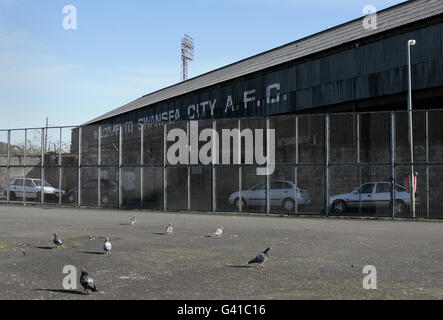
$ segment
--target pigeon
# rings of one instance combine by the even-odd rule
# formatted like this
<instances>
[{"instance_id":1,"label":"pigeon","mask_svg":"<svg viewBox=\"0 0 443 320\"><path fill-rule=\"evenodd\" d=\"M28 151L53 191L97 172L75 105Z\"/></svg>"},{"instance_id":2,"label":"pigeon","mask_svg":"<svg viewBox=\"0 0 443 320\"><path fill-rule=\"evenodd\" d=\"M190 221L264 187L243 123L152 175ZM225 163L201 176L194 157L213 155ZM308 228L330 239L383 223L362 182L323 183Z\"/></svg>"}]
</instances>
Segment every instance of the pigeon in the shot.
<instances>
[{"instance_id":1,"label":"pigeon","mask_svg":"<svg viewBox=\"0 0 443 320\"><path fill-rule=\"evenodd\" d=\"M88 272L86 270L82 269L81 270L80 283L84 289L84 293L90 296L91 292L96 292L98 291L95 284L94 280L88 276Z\"/></svg>"},{"instance_id":2,"label":"pigeon","mask_svg":"<svg viewBox=\"0 0 443 320\"><path fill-rule=\"evenodd\" d=\"M112 246L110 242L109 243L109 239L107 236L106 239L103 245L103 248L106 253L110 252L112 248Z\"/></svg>"},{"instance_id":3,"label":"pigeon","mask_svg":"<svg viewBox=\"0 0 443 320\"><path fill-rule=\"evenodd\" d=\"M173 232L173 227L170 221L167 227L166 226L165 234L172 234Z\"/></svg>"},{"instance_id":4,"label":"pigeon","mask_svg":"<svg viewBox=\"0 0 443 320\"><path fill-rule=\"evenodd\" d=\"M248 264L257 263L259 263L262 268L264 267L263 264L267 261L269 256L269 252L271 249L269 246L264 252L260 253L253 259L248 262Z\"/></svg>"},{"instance_id":5,"label":"pigeon","mask_svg":"<svg viewBox=\"0 0 443 320\"><path fill-rule=\"evenodd\" d=\"M64 243L58 236L55 232L53 235L54 235L53 243L57 246L57 249L60 245L61 247Z\"/></svg>"},{"instance_id":6,"label":"pigeon","mask_svg":"<svg viewBox=\"0 0 443 320\"><path fill-rule=\"evenodd\" d=\"M136 221L136 215L132 216L129 220L129 223L132 225L134 225Z\"/></svg>"},{"instance_id":7,"label":"pigeon","mask_svg":"<svg viewBox=\"0 0 443 320\"><path fill-rule=\"evenodd\" d=\"M213 233L215 236L221 237L220 236L222 235L223 231L223 227L219 228Z\"/></svg>"}]
</instances>

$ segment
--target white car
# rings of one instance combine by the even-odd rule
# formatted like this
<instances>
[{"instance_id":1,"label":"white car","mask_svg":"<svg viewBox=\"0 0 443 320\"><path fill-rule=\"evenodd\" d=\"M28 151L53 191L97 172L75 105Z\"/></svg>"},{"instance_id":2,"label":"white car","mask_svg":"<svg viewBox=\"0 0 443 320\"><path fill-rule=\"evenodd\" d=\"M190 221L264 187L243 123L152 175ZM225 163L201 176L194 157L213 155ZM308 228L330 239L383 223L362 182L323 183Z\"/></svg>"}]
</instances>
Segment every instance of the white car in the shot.
<instances>
[{"instance_id":1,"label":"white car","mask_svg":"<svg viewBox=\"0 0 443 320\"><path fill-rule=\"evenodd\" d=\"M309 205L311 201L308 190L297 187L294 183L287 181L271 181L270 196L271 206L277 206L282 207L288 212L294 211L295 205L295 199L297 199L297 205ZM247 206L266 206L266 183L260 183L247 190L241 190L241 198L239 192L232 193L229 198L229 203L239 209L240 201L243 209ZM296 194L298 198L294 198Z\"/></svg>"},{"instance_id":2,"label":"white car","mask_svg":"<svg viewBox=\"0 0 443 320\"><path fill-rule=\"evenodd\" d=\"M358 209L360 203L362 208L368 209L381 208L390 208L391 204L391 182L368 182L355 189L350 193L334 195L330 197L329 204L334 211L341 214L349 209ZM405 209L410 203L410 195L403 186L396 184L395 187L395 204L394 209L397 214L403 213Z\"/></svg>"},{"instance_id":3,"label":"white car","mask_svg":"<svg viewBox=\"0 0 443 320\"><path fill-rule=\"evenodd\" d=\"M60 192L63 197L67 193L63 190L56 189L46 181L40 179L24 178L11 178L5 188L4 194L7 195L8 188L10 195L10 200L13 201L17 198L21 198L32 199L39 201L41 196L42 188L42 182L45 195L45 199L58 199Z\"/></svg>"}]
</instances>

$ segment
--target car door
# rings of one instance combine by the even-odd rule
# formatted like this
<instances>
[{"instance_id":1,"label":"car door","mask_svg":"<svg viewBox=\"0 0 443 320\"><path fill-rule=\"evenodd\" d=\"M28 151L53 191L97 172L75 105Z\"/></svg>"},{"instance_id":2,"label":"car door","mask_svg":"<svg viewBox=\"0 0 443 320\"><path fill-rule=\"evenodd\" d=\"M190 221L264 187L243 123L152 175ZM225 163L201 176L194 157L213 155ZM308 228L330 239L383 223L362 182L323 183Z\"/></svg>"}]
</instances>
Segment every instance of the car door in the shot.
<instances>
[{"instance_id":1,"label":"car door","mask_svg":"<svg viewBox=\"0 0 443 320\"><path fill-rule=\"evenodd\" d=\"M33 199L40 200L35 198L37 198L37 189L32 179L26 179L25 182L25 186L24 190L25 194L25 197L29 199Z\"/></svg>"},{"instance_id":2,"label":"car door","mask_svg":"<svg viewBox=\"0 0 443 320\"><path fill-rule=\"evenodd\" d=\"M271 193L270 195L271 199L271 203L272 205L281 206L283 201L284 200L288 198L292 199L295 203L296 191L295 186L287 182L282 181L278 182L271 183Z\"/></svg>"},{"instance_id":3,"label":"car door","mask_svg":"<svg viewBox=\"0 0 443 320\"><path fill-rule=\"evenodd\" d=\"M389 206L391 199L391 184L388 182L378 182L376 185L373 201L377 209L389 207Z\"/></svg>"},{"instance_id":4,"label":"car door","mask_svg":"<svg viewBox=\"0 0 443 320\"><path fill-rule=\"evenodd\" d=\"M249 205L256 206L264 206L266 203L266 184L264 183L260 183L262 184L257 185L246 192L247 193L244 197Z\"/></svg>"},{"instance_id":5,"label":"car door","mask_svg":"<svg viewBox=\"0 0 443 320\"><path fill-rule=\"evenodd\" d=\"M343 195L343 199L346 203L347 207L351 209L359 208L360 201L361 197L360 190L361 192L361 187L359 187L351 192Z\"/></svg>"},{"instance_id":6,"label":"car door","mask_svg":"<svg viewBox=\"0 0 443 320\"><path fill-rule=\"evenodd\" d=\"M281 206L281 202L283 194L283 187L281 182L271 182L270 195L271 206Z\"/></svg>"},{"instance_id":7,"label":"car door","mask_svg":"<svg viewBox=\"0 0 443 320\"><path fill-rule=\"evenodd\" d=\"M23 197L23 186L24 180L22 179L16 179L12 189L11 191L13 191L15 193L16 197L21 198Z\"/></svg>"},{"instance_id":8,"label":"car door","mask_svg":"<svg viewBox=\"0 0 443 320\"><path fill-rule=\"evenodd\" d=\"M360 189L361 205L362 208L369 209L373 209L375 206L374 200L373 198L374 194L374 190L375 184L373 183L368 183L363 185Z\"/></svg>"}]
</instances>

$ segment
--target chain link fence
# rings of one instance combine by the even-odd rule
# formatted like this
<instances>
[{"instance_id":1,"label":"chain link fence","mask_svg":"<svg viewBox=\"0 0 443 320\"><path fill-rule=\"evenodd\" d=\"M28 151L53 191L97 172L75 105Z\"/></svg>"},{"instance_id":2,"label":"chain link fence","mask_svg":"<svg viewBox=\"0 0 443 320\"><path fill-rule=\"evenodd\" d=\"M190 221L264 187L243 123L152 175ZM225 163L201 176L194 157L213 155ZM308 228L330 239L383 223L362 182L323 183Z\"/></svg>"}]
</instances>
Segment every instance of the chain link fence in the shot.
<instances>
[{"instance_id":1,"label":"chain link fence","mask_svg":"<svg viewBox=\"0 0 443 320\"><path fill-rule=\"evenodd\" d=\"M247 164L244 145L251 142L244 136L229 144L230 165L217 161L180 165L168 163L167 152L176 141L168 141L167 136L172 129L182 129L187 135L187 151L191 155L190 121L141 124L101 124L79 127L59 127L28 129L0 130L0 203L11 203L157 209L162 210L198 210L218 212L253 212L274 214L397 217L413 218L408 178L412 166L417 175L415 218L443 218L443 110L438 110L413 111L413 163L411 157L408 136L408 112L390 112L306 115L198 121L198 136L206 129L212 129L221 137L224 130L264 129L266 141L267 129L275 129L275 170L269 176L257 175L256 169L261 166L255 162ZM223 156L225 146L220 142L217 149L210 149L209 158L215 150ZM201 151L212 137L207 140L199 139L197 148ZM233 155L238 150L241 162L236 162Z\"/></svg>"}]
</instances>

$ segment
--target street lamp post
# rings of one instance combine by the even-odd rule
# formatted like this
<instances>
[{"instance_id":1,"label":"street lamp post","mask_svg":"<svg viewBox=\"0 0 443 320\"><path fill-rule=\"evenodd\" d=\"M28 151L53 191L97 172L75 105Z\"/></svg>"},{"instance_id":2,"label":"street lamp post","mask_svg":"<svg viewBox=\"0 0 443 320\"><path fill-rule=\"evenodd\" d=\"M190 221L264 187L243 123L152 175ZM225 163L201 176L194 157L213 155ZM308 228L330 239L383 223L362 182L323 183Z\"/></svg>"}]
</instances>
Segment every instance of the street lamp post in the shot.
<instances>
[{"instance_id":1,"label":"street lamp post","mask_svg":"<svg viewBox=\"0 0 443 320\"><path fill-rule=\"evenodd\" d=\"M409 40L408 43L408 109L409 131L410 153L411 164L410 168L409 183L410 199L412 214L413 219L416 217L415 202L415 187L414 170L413 143L413 132L412 109L412 92L411 59L411 46L416 45L416 40Z\"/></svg>"}]
</instances>

